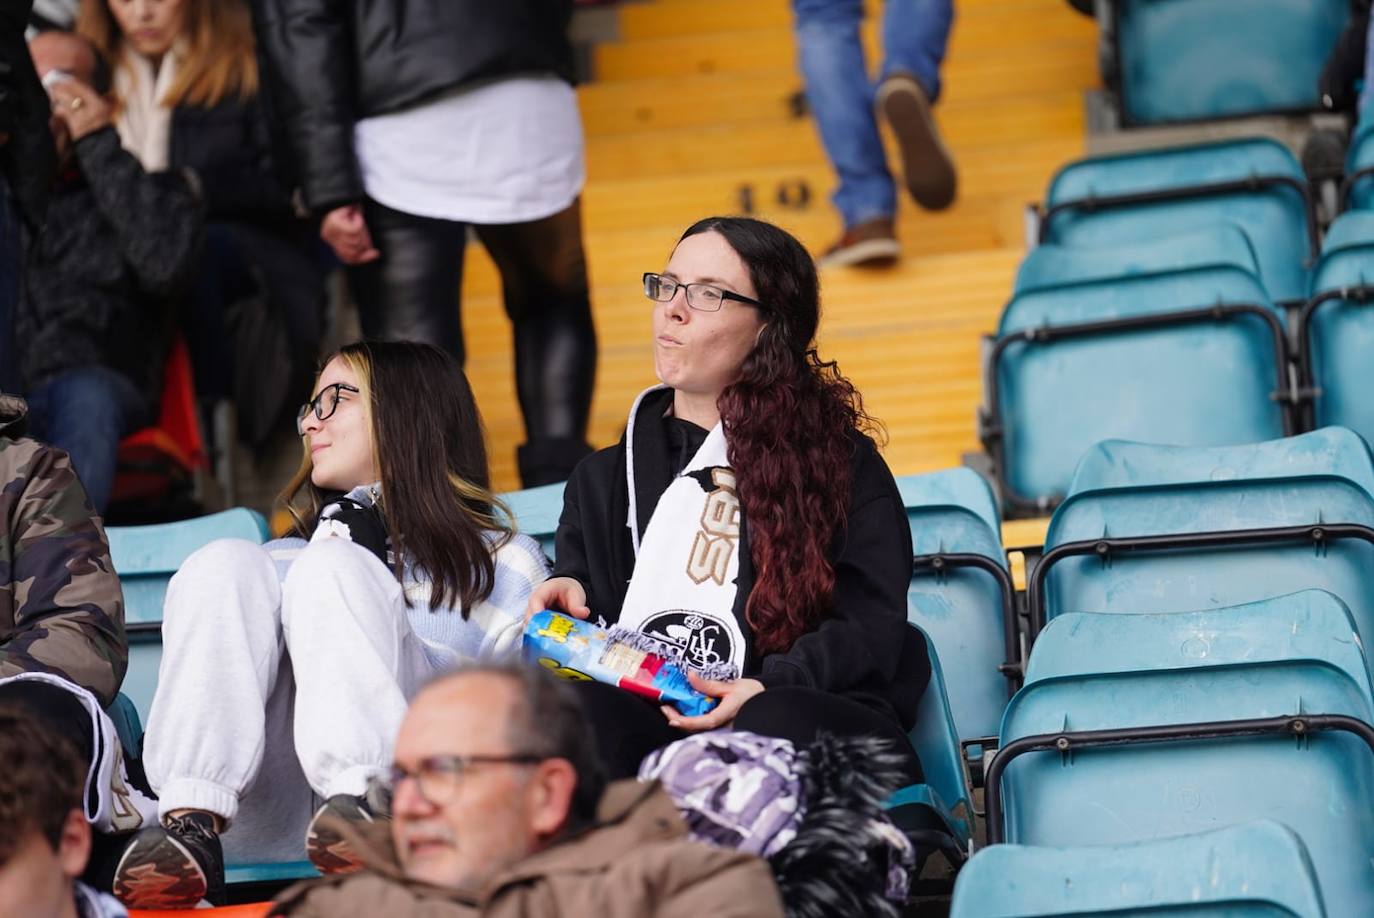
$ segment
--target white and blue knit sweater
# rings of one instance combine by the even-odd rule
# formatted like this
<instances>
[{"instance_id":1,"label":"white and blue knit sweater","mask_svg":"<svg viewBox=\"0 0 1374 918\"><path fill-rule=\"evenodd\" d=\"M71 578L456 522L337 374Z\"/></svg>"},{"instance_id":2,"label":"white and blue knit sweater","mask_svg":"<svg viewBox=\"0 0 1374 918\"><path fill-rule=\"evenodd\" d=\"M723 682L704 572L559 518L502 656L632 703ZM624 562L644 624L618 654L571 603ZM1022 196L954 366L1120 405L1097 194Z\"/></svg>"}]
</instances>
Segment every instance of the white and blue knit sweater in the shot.
<instances>
[{"instance_id":1,"label":"white and blue knit sweater","mask_svg":"<svg viewBox=\"0 0 1374 918\"><path fill-rule=\"evenodd\" d=\"M406 560L402 585L411 606L405 611L414 632L432 652L436 662L449 660L453 651L464 659L501 660L515 658L520 653L525 607L533 588L548 577L548 563L539 544L533 538L517 534L494 552L495 574L491 595L469 610L466 618L456 609L441 607L430 610L431 583ZM279 577L284 580L292 561L309 544L304 539L293 537L274 540L264 545L276 563ZM351 539L348 527L323 516L309 542L335 537ZM345 497L369 508L376 504L377 485L355 487ZM489 544L495 545L503 533L488 532Z\"/></svg>"}]
</instances>

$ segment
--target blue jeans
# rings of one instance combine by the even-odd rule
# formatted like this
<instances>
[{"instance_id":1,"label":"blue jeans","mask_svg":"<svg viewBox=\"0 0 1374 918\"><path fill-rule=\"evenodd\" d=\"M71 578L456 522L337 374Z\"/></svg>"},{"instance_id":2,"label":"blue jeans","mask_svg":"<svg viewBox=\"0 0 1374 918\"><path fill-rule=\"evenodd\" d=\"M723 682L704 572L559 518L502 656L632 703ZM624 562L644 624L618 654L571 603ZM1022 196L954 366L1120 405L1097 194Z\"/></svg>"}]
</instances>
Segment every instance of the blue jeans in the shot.
<instances>
[{"instance_id":1,"label":"blue jeans","mask_svg":"<svg viewBox=\"0 0 1374 918\"><path fill-rule=\"evenodd\" d=\"M68 370L33 389L27 396L30 412L30 435L66 451L96 511L103 515L109 500L115 472L118 447L121 438L146 423L151 412L144 397L129 378L106 367L94 366Z\"/></svg>"},{"instance_id":2,"label":"blue jeans","mask_svg":"<svg viewBox=\"0 0 1374 918\"><path fill-rule=\"evenodd\" d=\"M848 228L875 218L890 218L896 213L895 183L888 169L874 113L875 82L870 81L859 36L863 0L792 0L801 71L806 85L806 94L826 151L840 181L831 198ZM881 33L885 56L877 82L900 71L916 77L933 103L940 93L940 70L953 17L952 0L885 0Z\"/></svg>"}]
</instances>

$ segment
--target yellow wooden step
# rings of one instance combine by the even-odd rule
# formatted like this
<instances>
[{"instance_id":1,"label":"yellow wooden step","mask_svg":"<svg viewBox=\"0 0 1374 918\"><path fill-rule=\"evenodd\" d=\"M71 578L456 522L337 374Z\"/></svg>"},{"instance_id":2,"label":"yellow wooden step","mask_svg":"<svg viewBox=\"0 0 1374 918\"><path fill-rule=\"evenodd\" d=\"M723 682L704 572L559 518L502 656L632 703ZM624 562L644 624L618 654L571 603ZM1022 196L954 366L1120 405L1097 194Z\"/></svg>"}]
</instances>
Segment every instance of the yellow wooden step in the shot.
<instances>
[{"instance_id":1,"label":"yellow wooden step","mask_svg":"<svg viewBox=\"0 0 1374 918\"><path fill-rule=\"evenodd\" d=\"M587 139L588 177L617 179L770 166L824 162L824 153L815 126L809 121L794 120L759 123L714 125L636 133L632 138L617 136L594 136ZM1058 94L1011 106L1000 103L946 110L937 113L941 134L956 161L976 150L991 148L1007 153L1021 143L1074 135L1082 129L1081 102L1072 94Z\"/></svg>"},{"instance_id":2,"label":"yellow wooden step","mask_svg":"<svg viewBox=\"0 0 1374 918\"><path fill-rule=\"evenodd\" d=\"M733 31L770 29L790 32L793 20L789 0L688 0L684 2L626 4L619 8L619 35L626 41L660 38L668 35L699 36ZM1025 35L1034 35L1036 40L1053 35L1079 37L1094 30L1093 20L1074 14L1068 15L1064 0L1003 0L975 3L962 0L956 4L954 35L961 41L980 41L985 31L999 27ZM871 22L881 17L881 3L866 3L865 19Z\"/></svg>"},{"instance_id":3,"label":"yellow wooden step","mask_svg":"<svg viewBox=\"0 0 1374 918\"><path fill-rule=\"evenodd\" d=\"M585 128L589 136L654 128L737 123L760 119L783 119L791 116L790 99L802 86L800 78L788 70L671 76L593 83L579 89L579 98ZM1061 67L1054 80L1040 79L1026 85L990 64L981 72L965 76L956 71L951 78L957 80L934 108L937 113L968 104L1006 101L1013 97L1028 99L1042 93L1080 93L1094 83L1091 67L1076 59Z\"/></svg>"},{"instance_id":4,"label":"yellow wooden step","mask_svg":"<svg viewBox=\"0 0 1374 918\"><path fill-rule=\"evenodd\" d=\"M957 26L941 70L942 98L949 100L989 95L1006 88L1041 90L1078 85L1095 80L1096 54L1090 26L1085 36L1075 35L1027 42L1025 35L992 26L984 39L972 44L965 40L963 30ZM700 36L671 36L599 46L594 54L594 72L597 82L652 77L684 77L700 74L727 73L796 72L796 49L791 33L782 29L762 29L719 33L704 41ZM878 43L873 23L862 31L869 62L877 61ZM1074 15L1066 8L1064 16Z\"/></svg>"}]
</instances>

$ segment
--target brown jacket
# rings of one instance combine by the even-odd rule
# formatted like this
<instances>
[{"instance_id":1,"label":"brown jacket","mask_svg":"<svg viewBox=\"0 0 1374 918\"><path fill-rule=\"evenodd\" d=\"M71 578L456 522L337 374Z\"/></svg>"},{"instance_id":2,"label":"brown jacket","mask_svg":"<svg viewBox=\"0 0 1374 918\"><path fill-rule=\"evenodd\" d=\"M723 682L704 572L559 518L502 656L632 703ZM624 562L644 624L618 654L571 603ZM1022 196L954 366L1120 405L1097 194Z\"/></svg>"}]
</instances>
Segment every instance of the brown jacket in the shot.
<instances>
[{"instance_id":1,"label":"brown jacket","mask_svg":"<svg viewBox=\"0 0 1374 918\"><path fill-rule=\"evenodd\" d=\"M623 780L610 785L600 804L597 824L535 854L500 874L479 894L442 889L403 879L390 845L376 835L366 839L352 835L372 869L361 874L310 881L285 891L270 914L305 918L574 918L783 918L782 904L766 863L750 855L713 848L690 840L672 801L657 785Z\"/></svg>"}]
</instances>

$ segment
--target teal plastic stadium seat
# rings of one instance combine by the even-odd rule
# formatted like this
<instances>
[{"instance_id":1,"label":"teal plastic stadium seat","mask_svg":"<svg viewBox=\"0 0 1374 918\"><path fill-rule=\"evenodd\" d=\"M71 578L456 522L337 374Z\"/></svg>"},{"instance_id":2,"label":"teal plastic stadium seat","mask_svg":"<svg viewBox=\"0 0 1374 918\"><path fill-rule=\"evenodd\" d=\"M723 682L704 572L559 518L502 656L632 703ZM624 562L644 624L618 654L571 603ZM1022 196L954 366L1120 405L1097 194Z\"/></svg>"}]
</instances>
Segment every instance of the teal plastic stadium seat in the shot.
<instances>
[{"instance_id":1,"label":"teal plastic stadium seat","mask_svg":"<svg viewBox=\"0 0 1374 918\"><path fill-rule=\"evenodd\" d=\"M1024 676L1026 684L1057 678L1154 670L1161 671L1236 664L1257 665L1307 659L1340 670L1365 696L1366 702L1374 709L1374 690L1353 619L1346 605L1325 590L1308 590L1247 604L1202 610L1152 613L1066 613L1055 618L1054 640L1036 643Z\"/></svg>"},{"instance_id":2,"label":"teal plastic stadium seat","mask_svg":"<svg viewBox=\"0 0 1374 918\"><path fill-rule=\"evenodd\" d=\"M1039 245L1029 251L1018 269L1014 289L1016 293L1088 281L1108 281L1137 275L1179 271L1207 266L1231 266L1260 277L1259 264L1248 235L1236 224L1223 222L1160 239L1112 246L1079 247L1057 244Z\"/></svg>"},{"instance_id":3,"label":"teal plastic stadium seat","mask_svg":"<svg viewBox=\"0 0 1374 918\"><path fill-rule=\"evenodd\" d=\"M1066 493L1075 466L1083 452L1099 440L1119 437L1206 446L1251 442L1281 436L1286 432L1285 408L1271 396L1287 389L1286 353L1280 314L1252 274L1229 264L1031 290L1015 295L1004 310L997 333L997 349L986 384L992 421L1000 427L1000 442L988 445L1002 480L1007 504L1048 508ZM1258 309L1229 317L1142 328L1115 328L1084 335L1029 341L1025 337L1043 329L1156 316L1206 308L1219 304L1248 305Z\"/></svg>"},{"instance_id":4,"label":"teal plastic stadium seat","mask_svg":"<svg viewBox=\"0 0 1374 918\"><path fill-rule=\"evenodd\" d=\"M141 743L143 732L142 724L137 710L132 701L124 693L119 693L112 704L106 709L106 713L110 718L115 727L126 756L136 758L141 756Z\"/></svg>"},{"instance_id":5,"label":"teal plastic stadium seat","mask_svg":"<svg viewBox=\"0 0 1374 918\"><path fill-rule=\"evenodd\" d=\"M932 672L930 680L918 706L916 723L908 736L921 764L925 782L900 789L888 801L887 808L898 826L905 828L902 812L904 807L926 807L937 814L949 835L965 853L970 852L973 835L973 811L965 781L960 748L949 706L939 655L928 634L924 636L927 643Z\"/></svg>"},{"instance_id":6,"label":"teal plastic stadium seat","mask_svg":"<svg viewBox=\"0 0 1374 918\"><path fill-rule=\"evenodd\" d=\"M1356 681L1347 667L1313 658L1205 665L1193 667L1048 677L1027 683L1012 701L1003 722L1001 788L1006 842L1039 846L1119 845L1187 835L1263 818L1276 820L1292 829L1309 849L1326 904L1333 915L1374 915L1374 765L1374 753L1361 737L1346 731L1314 732L1299 739L1289 733L1106 746L1028 752L1012 759L1008 746L1023 738L1077 732L1324 714L1345 716L1368 725L1372 716L1367 679ZM1042 647L1075 640L1071 616L1052 621L1032 651L1032 666Z\"/></svg>"},{"instance_id":7,"label":"teal plastic stadium seat","mask_svg":"<svg viewBox=\"0 0 1374 918\"><path fill-rule=\"evenodd\" d=\"M499 496L515 518L519 531L538 540L551 560L554 556L554 537L563 508L563 494L566 483L557 483L505 493Z\"/></svg>"},{"instance_id":8,"label":"teal plastic stadium seat","mask_svg":"<svg viewBox=\"0 0 1374 918\"><path fill-rule=\"evenodd\" d=\"M1005 844L987 847L974 856L958 875L949 918L1056 918L1091 915L1138 918L1325 918L1326 912L1310 856L1302 842L1291 830L1272 820L1255 821L1186 836L1099 847L1037 847Z\"/></svg>"},{"instance_id":9,"label":"teal plastic stadium seat","mask_svg":"<svg viewBox=\"0 0 1374 918\"><path fill-rule=\"evenodd\" d=\"M1120 66L1122 117L1129 124L1154 124L1320 109L1319 76L1349 13L1348 0L1116 0L1116 32Z\"/></svg>"},{"instance_id":10,"label":"teal plastic stadium seat","mask_svg":"<svg viewBox=\"0 0 1374 918\"><path fill-rule=\"evenodd\" d=\"M1362 114L1347 152L1346 171L1347 179L1346 206L1353 210L1366 210L1374 208L1374 111L1367 109Z\"/></svg>"},{"instance_id":11,"label":"teal plastic stadium seat","mask_svg":"<svg viewBox=\"0 0 1374 918\"><path fill-rule=\"evenodd\" d=\"M1008 683L997 667L1006 659L1004 605L1013 588L1000 540L1000 527L990 487L978 474L965 467L921 475L904 476L896 479L906 510L916 556L973 555L985 560L983 568L951 564L938 571L925 564L917 568L908 590L908 618L929 636L946 668L946 690L957 734L962 740L995 736L1009 693Z\"/></svg>"},{"instance_id":12,"label":"teal plastic stadium seat","mask_svg":"<svg viewBox=\"0 0 1374 918\"><path fill-rule=\"evenodd\" d=\"M1355 288L1374 286L1374 210L1345 212L1333 222L1324 241L1322 254L1313 278L1312 293L1322 301L1313 301L1305 328L1306 357L1308 383L1316 390L1314 419L1317 425L1339 424L1352 428L1367 439L1374 438L1374 400L1367 395L1374 387L1374 316L1374 302L1368 294L1342 293Z\"/></svg>"},{"instance_id":13,"label":"teal plastic stadium seat","mask_svg":"<svg viewBox=\"0 0 1374 918\"><path fill-rule=\"evenodd\" d=\"M235 508L206 516L164 524L107 528L112 560L124 593L126 622L157 622L161 620L166 583L190 554L211 541L224 538L236 538L262 543L269 537L267 523L260 513L244 508Z\"/></svg>"},{"instance_id":14,"label":"teal plastic stadium seat","mask_svg":"<svg viewBox=\"0 0 1374 918\"><path fill-rule=\"evenodd\" d=\"M1315 256L1315 230L1310 226L1306 176L1290 150L1269 138L1253 138L1089 158L1065 165L1052 180L1045 204L1048 212L1041 226L1041 241L1085 248L1147 242L1227 221L1242 227L1253 245L1267 293L1277 303L1307 299L1308 269ZM1112 197L1142 193L1168 193L1171 199L1110 204ZM1271 180L1228 191L1208 190L1203 186L1228 182L1251 183L1258 179Z\"/></svg>"},{"instance_id":15,"label":"teal plastic stadium seat","mask_svg":"<svg viewBox=\"0 0 1374 918\"><path fill-rule=\"evenodd\" d=\"M225 876L226 884L231 887L238 885L264 883L286 884L319 876L318 872L311 862L307 861L248 863L228 863L225 867Z\"/></svg>"},{"instance_id":16,"label":"teal plastic stadium seat","mask_svg":"<svg viewBox=\"0 0 1374 918\"><path fill-rule=\"evenodd\" d=\"M266 521L260 514L245 508L235 508L226 511L188 520L156 525L106 528L113 565L119 576L125 602L126 629L129 642L129 666L121 689L134 704L140 716L146 721L155 689L161 654L160 624L167 582L189 555L209 542L223 538L238 538L261 543L269 536Z\"/></svg>"},{"instance_id":17,"label":"teal plastic stadium seat","mask_svg":"<svg viewBox=\"0 0 1374 918\"><path fill-rule=\"evenodd\" d=\"M1243 445L1208 448L1185 447L1113 439L1096 444L1081 456L1068 490L1070 499L1096 492L1123 489L1190 486L1239 481L1302 480L1327 477L1343 479L1374 498L1374 458L1366 441L1352 431L1341 427L1327 427L1294 436ZM1339 518L1328 516L1328 522Z\"/></svg>"},{"instance_id":18,"label":"teal plastic stadium seat","mask_svg":"<svg viewBox=\"0 0 1374 918\"><path fill-rule=\"evenodd\" d=\"M1101 443L1083 457L1067 500L1057 510L1047 531L1044 558L1026 585L1032 614L1050 620L1064 612L1154 613L1187 611L1237 605L1314 588L1327 590L1347 606L1366 647L1374 636L1374 545L1359 536L1338 536L1341 524L1374 527L1374 462L1364 441L1346 429L1328 428L1298 436L1244 447L1193 449L1115 442ZM1114 540L1321 525L1328 536L1320 546L1305 538L1153 549L1112 547ZM1110 549L1105 556L1097 554L1099 543Z\"/></svg>"}]
</instances>

